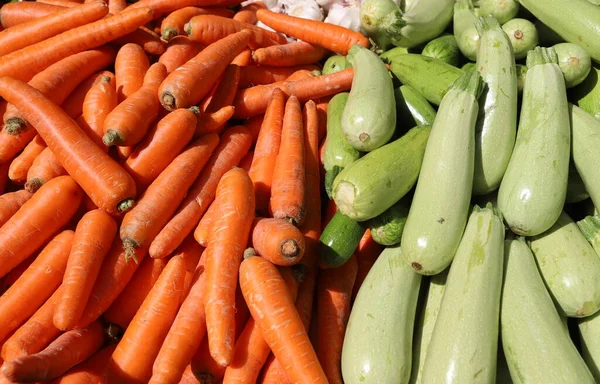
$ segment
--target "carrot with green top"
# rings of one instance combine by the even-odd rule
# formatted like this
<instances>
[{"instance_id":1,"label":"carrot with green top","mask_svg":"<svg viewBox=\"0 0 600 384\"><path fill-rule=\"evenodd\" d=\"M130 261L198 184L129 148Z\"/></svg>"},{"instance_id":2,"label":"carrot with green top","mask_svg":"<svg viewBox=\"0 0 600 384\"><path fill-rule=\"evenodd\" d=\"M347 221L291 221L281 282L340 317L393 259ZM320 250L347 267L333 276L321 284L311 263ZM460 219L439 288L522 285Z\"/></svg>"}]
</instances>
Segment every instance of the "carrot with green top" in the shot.
<instances>
[{"instance_id":1,"label":"carrot with green top","mask_svg":"<svg viewBox=\"0 0 600 384\"><path fill-rule=\"evenodd\" d=\"M298 41L289 43L256 49L253 53L253 63L260 65L281 66L285 67L312 64L319 62L325 57L328 52L325 48L308 43L304 41Z\"/></svg>"},{"instance_id":2,"label":"carrot with green top","mask_svg":"<svg viewBox=\"0 0 600 384\"><path fill-rule=\"evenodd\" d=\"M104 382L104 372L107 364L116 346L114 343L101 349L89 359L79 364L52 382L52 384L100 384Z\"/></svg>"},{"instance_id":3,"label":"carrot with green top","mask_svg":"<svg viewBox=\"0 0 600 384\"><path fill-rule=\"evenodd\" d=\"M232 60L231 64L234 64L240 66L238 67L242 67L250 65L252 61L252 51L250 48L246 48Z\"/></svg>"},{"instance_id":4,"label":"carrot with green top","mask_svg":"<svg viewBox=\"0 0 600 384\"><path fill-rule=\"evenodd\" d=\"M246 5L242 7L238 10L233 17L234 20L240 21L245 23L254 25L258 20L256 16L256 11L260 9L267 9L266 5L261 1L256 1L258 2L253 2Z\"/></svg>"},{"instance_id":5,"label":"carrot with green top","mask_svg":"<svg viewBox=\"0 0 600 384\"><path fill-rule=\"evenodd\" d=\"M198 116L195 135L196 136L208 133L215 133L220 134L225 127L226 123L231 119L234 114L235 110L233 106L229 105L225 106L214 112L200 113Z\"/></svg>"},{"instance_id":6,"label":"carrot with green top","mask_svg":"<svg viewBox=\"0 0 600 384\"><path fill-rule=\"evenodd\" d=\"M186 63L188 61L198 54L205 47L202 45L192 41L186 36L177 36L170 40L164 53L159 57L158 62L162 63L166 67L169 74Z\"/></svg>"},{"instance_id":7,"label":"carrot with green top","mask_svg":"<svg viewBox=\"0 0 600 384\"><path fill-rule=\"evenodd\" d=\"M61 176L68 174L67 173L54 154L47 146L34 160L27 173L27 181L25 184L25 189L32 193L36 192L43 184L54 178Z\"/></svg>"},{"instance_id":8,"label":"carrot with green top","mask_svg":"<svg viewBox=\"0 0 600 384\"><path fill-rule=\"evenodd\" d=\"M231 106L237 90L240 77L240 67L234 64L230 64L226 69L222 76L222 78L216 91L212 96L210 101L205 111L207 113L213 113L226 106Z\"/></svg>"},{"instance_id":9,"label":"carrot with green top","mask_svg":"<svg viewBox=\"0 0 600 384\"><path fill-rule=\"evenodd\" d=\"M194 238L197 243L204 247L207 247L209 243L210 237L214 223L217 217L220 213L219 200L217 196L210 205L205 213L200 220L194 232Z\"/></svg>"},{"instance_id":10,"label":"carrot with green top","mask_svg":"<svg viewBox=\"0 0 600 384\"><path fill-rule=\"evenodd\" d=\"M184 29L190 39L199 43L207 45L215 42L229 35L240 31L244 29L251 31L251 36L250 40L252 44L251 48L256 47L264 47L274 45L287 43L285 36L276 33L253 25L236 20L213 15L201 15L193 17L185 26Z\"/></svg>"},{"instance_id":11,"label":"carrot with green top","mask_svg":"<svg viewBox=\"0 0 600 384\"><path fill-rule=\"evenodd\" d=\"M86 79L73 90L69 96L65 99L61 105L61 107L66 114L73 119L79 118L82 114L85 97L92 86L98 82L103 77L109 77L111 80L111 84L115 82L113 73L109 71L100 71L90 76Z\"/></svg>"},{"instance_id":12,"label":"carrot with green top","mask_svg":"<svg viewBox=\"0 0 600 384\"><path fill-rule=\"evenodd\" d=\"M299 229L283 219L269 218L256 218L253 225L252 232L252 245L258 254L276 265L283 266L290 266L296 264L301 261L305 248L305 239Z\"/></svg>"},{"instance_id":13,"label":"carrot with green top","mask_svg":"<svg viewBox=\"0 0 600 384\"><path fill-rule=\"evenodd\" d=\"M44 17L64 9L65 8L59 6L37 2L12 2L3 4L0 14L0 23L5 29L37 19Z\"/></svg>"},{"instance_id":14,"label":"carrot with green top","mask_svg":"<svg viewBox=\"0 0 600 384\"><path fill-rule=\"evenodd\" d=\"M228 8L222 7L210 7L206 8L192 7L185 7L172 12L165 18L161 24L161 33L164 40L168 41L177 36L185 34L184 26L189 20L195 16L208 14L211 15L216 15L227 18L230 18L234 16L234 12Z\"/></svg>"},{"instance_id":15,"label":"carrot with green top","mask_svg":"<svg viewBox=\"0 0 600 384\"><path fill-rule=\"evenodd\" d=\"M2 227L21 207L26 202L34 195L26 190L17 190L19 191L5 193L0 196L0 227Z\"/></svg>"},{"instance_id":16,"label":"carrot with green top","mask_svg":"<svg viewBox=\"0 0 600 384\"><path fill-rule=\"evenodd\" d=\"M116 88L115 79L108 76L103 76L93 85L87 93L84 99L81 117L77 121L80 126L91 139L100 147L106 149L102 141L104 121L108 115L118 104L118 98Z\"/></svg>"},{"instance_id":17,"label":"carrot with green top","mask_svg":"<svg viewBox=\"0 0 600 384\"><path fill-rule=\"evenodd\" d=\"M14 183L23 184L27 179L27 174L38 155L46 148L46 145L38 134L34 138L10 164L8 171L8 176Z\"/></svg>"},{"instance_id":18,"label":"carrot with green top","mask_svg":"<svg viewBox=\"0 0 600 384\"><path fill-rule=\"evenodd\" d=\"M114 65L115 69L115 75L118 99L119 103L141 88L144 81L144 76L150 67L149 60L142 47L133 43L129 43L122 46L117 53Z\"/></svg>"},{"instance_id":19,"label":"carrot with green top","mask_svg":"<svg viewBox=\"0 0 600 384\"><path fill-rule=\"evenodd\" d=\"M209 45L203 50L177 70L169 74L159 88L159 97L162 104L167 110L190 107L200 102L208 93L234 57L242 51L248 44L251 32L247 30L242 30L221 39Z\"/></svg>"}]
</instances>

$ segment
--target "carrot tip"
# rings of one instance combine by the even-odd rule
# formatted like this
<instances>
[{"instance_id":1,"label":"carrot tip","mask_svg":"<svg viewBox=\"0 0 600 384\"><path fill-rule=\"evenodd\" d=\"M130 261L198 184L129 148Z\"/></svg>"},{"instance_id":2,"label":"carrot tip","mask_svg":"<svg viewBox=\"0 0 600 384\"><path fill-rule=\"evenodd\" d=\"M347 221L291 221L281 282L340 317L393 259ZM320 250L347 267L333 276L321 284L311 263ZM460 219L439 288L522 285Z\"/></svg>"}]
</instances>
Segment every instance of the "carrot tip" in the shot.
<instances>
[{"instance_id":1,"label":"carrot tip","mask_svg":"<svg viewBox=\"0 0 600 384\"><path fill-rule=\"evenodd\" d=\"M165 108L166 109L170 111L174 110L176 107L176 100L174 96L168 92L164 92L161 96L161 103Z\"/></svg>"},{"instance_id":2,"label":"carrot tip","mask_svg":"<svg viewBox=\"0 0 600 384\"><path fill-rule=\"evenodd\" d=\"M299 255L300 249L296 240L292 239L286 239L281 243L280 248L282 255L288 258L292 259Z\"/></svg>"},{"instance_id":3,"label":"carrot tip","mask_svg":"<svg viewBox=\"0 0 600 384\"><path fill-rule=\"evenodd\" d=\"M8 134L13 135L18 135L24 132L28 129L28 125L26 121L20 118L10 118L5 122L5 126L4 129Z\"/></svg>"},{"instance_id":4,"label":"carrot tip","mask_svg":"<svg viewBox=\"0 0 600 384\"><path fill-rule=\"evenodd\" d=\"M162 38L167 41L171 40L173 38L178 34L176 30L173 28L166 28L162 33Z\"/></svg>"},{"instance_id":5,"label":"carrot tip","mask_svg":"<svg viewBox=\"0 0 600 384\"><path fill-rule=\"evenodd\" d=\"M135 202L133 199L129 198L130 199L126 199L120 202L117 206L118 211L123 212L123 213L128 211L134 207L135 203Z\"/></svg>"},{"instance_id":6,"label":"carrot tip","mask_svg":"<svg viewBox=\"0 0 600 384\"><path fill-rule=\"evenodd\" d=\"M255 257L258 256L258 255L254 248L248 248L244 251L243 258L246 259L251 257Z\"/></svg>"},{"instance_id":7,"label":"carrot tip","mask_svg":"<svg viewBox=\"0 0 600 384\"><path fill-rule=\"evenodd\" d=\"M104 136L102 138L103 143L107 146L118 145L122 144L123 141L118 132L114 130L108 130Z\"/></svg>"},{"instance_id":8,"label":"carrot tip","mask_svg":"<svg viewBox=\"0 0 600 384\"><path fill-rule=\"evenodd\" d=\"M38 178L33 178L25 183L24 189L29 192L31 193L35 193L43 184L42 180Z\"/></svg>"}]
</instances>

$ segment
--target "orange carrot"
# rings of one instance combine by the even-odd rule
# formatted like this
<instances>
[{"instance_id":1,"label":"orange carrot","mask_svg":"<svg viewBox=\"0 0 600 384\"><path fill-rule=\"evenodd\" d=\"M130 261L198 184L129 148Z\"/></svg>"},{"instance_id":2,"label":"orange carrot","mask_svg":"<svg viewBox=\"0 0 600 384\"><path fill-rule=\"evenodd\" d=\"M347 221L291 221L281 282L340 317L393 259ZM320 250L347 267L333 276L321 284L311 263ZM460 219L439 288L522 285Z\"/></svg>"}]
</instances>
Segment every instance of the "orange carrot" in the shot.
<instances>
[{"instance_id":1,"label":"orange carrot","mask_svg":"<svg viewBox=\"0 0 600 384\"><path fill-rule=\"evenodd\" d=\"M199 53L204 47L202 45L192 41L186 36L177 36L170 40L164 53L159 57L158 62L162 63L166 67L169 74L180 67Z\"/></svg>"},{"instance_id":2,"label":"orange carrot","mask_svg":"<svg viewBox=\"0 0 600 384\"><path fill-rule=\"evenodd\" d=\"M0 22L4 28L8 28L31 21L31 20L41 18L63 9L63 7L37 2L16 2L14 3L7 3L3 4L0 14Z\"/></svg>"},{"instance_id":3,"label":"orange carrot","mask_svg":"<svg viewBox=\"0 0 600 384\"><path fill-rule=\"evenodd\" d=\"M27 174L37 156L46 148L46 145L38 134L34 138L14 160L10 164L8 171L8 176L14 183L23 184L27 179Z\"/></svg>"},{"instance_id":4,"label":"orange carrot","mask_svg":"<svg viewBox=\"0 0 600 384\"><path fill-rule=\"evenodd\" d=\"M114 83L114 74L109 71L100 71L89 77L76 87L61 105L61 107L67 115L74 119L78 118L82 114L85 97L92 86L98 82L103 77L108 77L111 79L111 83Z\"/></svg>"},{"instance_id":5,"label":"orange carrot","mask_svg":"<svg viewBox=\"0 0 600 384\"><path fill-rule=\"evenodd\" d=\"M290 381L294 383L304 382L309 383L327 383L327 379L319 362L300 317L290 296L280 293L286 291L285 283L276 267L269 261L261 257L254 257L250 256L241 263L240 270L240 285L252 316L263 332L263 336L275 356L281 363Z\"/></svg>"},{"instance_id":6,"label":"orange carrot","mask_svg":"<svg viewBox=\"0 0 600 384\"><path fill-rule=\"evenodd\" d=\"M78 223L63 282L62 296L55 310L53 321L56 327L62 330L72 329L80 319L103 261L111 246L117 231L117 224L111 216L100 210L94 210L85 214Z\"/></svg>"},{"instance_id":7,"label":"orange carrot","mask_svg":"<svg viewBox=\"0 0 600 384\"><path fill-rule=\"evenodd\" d=\"M143 139L151 125L158 116L160 112L160 104L157 97L157 91L160 84L167 75L166 68L162 63L154 63L147 72L144 78L144 85L139 89L128 96L127 99L117 106L107 115L103 125L104 133L102 140L106 146L116 145L123 146L130 146L136 144Z\"/></svg>"},{"instance_id":8,"label":"orange carrot","mask_svg":"<svg viewBox=\"0 0 600 384\"><path fill-rule=\"evenodd\" d=\"M182 302L186 299L195 280L196 273L199 268L204 268L203 260L202 256L205 248L196 242L193 236L188 236L180 246L175 250L174 255L178 255L182 257L186 264L186 273L184 281L184 287L182 297Z\"/></svg>"},{"instance_id":9,"label":"orange carrot","mask_svg":"<svg viewBox=\"0 0 600 384\"><path fill-rule=\"evenodd\" d=\"M217 6L232 7L242 2L239 0L140 0L129 7L134 8L147 7L153 9L156 17L167 14L182 8L191 6L196 7L208 7L206 6L215 7Z\"/></svg>"},{"instance_id":10,"label":"orange carrot","mask_svg":"<svg viewBox=\"0 0 600 384\"><path fill-rule=\"evenodd\" d=\"M268 10L258 10L256 14L258 18L261 22L279 32L317 46L320 46L341 55L346 55L348 51L355 43L368 48L370 44L369 40L363 35L350 29L321 21L311 20L273 12Z\"/></svg>"},{"instance_id":11,"label":"orange carrot","mask_svg":"<svg viewBox=\"0 0 600 384\"><path fill-rule=\"evenodd\" d=\"M342 349L347 322L349 317L352 292L356 277L358 268L356 256L352 256L345 264L337 268L320 271L317 287L317 300L316 323L317 334L316 353L330 384L343 384L341 372L341 361Z\"/></svg>"},{"instance_id":12,"label":"orange carrot","mask_svg":"<svg viewBox=\"0 0 600 384\"><path fill-rule=\"evenodd\" d=\"M261 1L256 1L258 2L253 2L246 5L241 8L233 17L233 19L239 21L250 24L254 25L258 20L256 16L256 11L259 9L267 9L266 5Z\"/></svg>"},{"instance_id":13,"label":"orange carrot","mask_svg":"<svg viewBox=\"0 0 600 384\"><path fill-rule=\"evenodd\" d=\"M170 13L163 21L161 25L161 30L162 38L168 41L178 35L185 35L184 26L193 16L208 14L229 18L233 17L234 13L232 10L222 7L210 7L206 8L192 7L185 7Z\"/></svg>"},{"instance_id":14,"label":"orange carrot","mask_svg":"<svg viewBox=\"0 0 600 384\"><path fill-rule=\"evenodd\" d=\"M8 163L0 164L0 193L3 193L8 183L9 177L8 175L10 166Z\"/></svg>"},{"instance_id":15,"label":"orange carrot","mask_svg":"<svg viewBox=\"0 0 600 384\"><path fill-rule=\"evenodd\" d=\"M240 68L240 77L239 88L245 88L257 85L266 85L285 80L296 71L304 69L311 71L320 69L315 65L307 65L286 67L260 66L251 65Z\"/></svg>"},{"instance_id":16,"label":"orange carrot","mask_svg":"<svg viewBox=\"0 0 600 384\"><path fill-rule=\"evenodd\" d=\"M234 117L241 118L247 118L259 114L264 113L268 104L269 96L273 89L277 88L281 88L286 95L295 95L300 101L304 101L341 92L350 89L352 83L353 73L353 69L349 68L335 73L297 81L283 81L277 82L267 85L260 85L245 89L238 90L233 104L236 109Z\"/></svg>"},{"instance_id":17,"label":"orange carrot","mask_svg":"<svg viewBox=\"0 0 600 384\"><path fill-rule=\"evenodd\" d=\"M76 7L80 5L79 3L75 1L65 0L36 0L39 2L43 2L43 3L55 5L63 7Z\"/></svg>"},{"instance_id":18,"label":"orange carrot","mask_svg":"<svg viewBox=\"0 0 600 384\"><path fill-rule=\"evenodd\" d=\"M222 176L233 167L237 165L250 148L251 138L247 129L241 126L236 126L228 129L223 133L219 144L200 175L189 190L188 194L179 207L174 216L165 226L150 246L150 256L157 258L166 257L191 233L210 204L214 200L218 183Z\"/></svg>"},{"instance_id":19,"label":"orange carrot","mask_svg":"<svg viewBox=\"0 0 600 384\"><path fill-rule=\"evenodd\" d=\"M144 26L140 26L132 32L113 40L111 44L122 46L129 43L133 43L141 46L146 53L154 56L158 56L164 53L166 49L166 42L162 40L159 34ZM128 12L126 10L120 13Z\"/></svg>"},{"instance_id":20,"label":"orange carrot","mask_svg":"<svg viewBox=\"0 0 600 384\"><path fill-rule=\"evenodd\" d=\"M264 365L262 373L259 379L262 384L291 384L291 382L288 378L286 373L280 363L278 359L276 359L274 355L270 354L265 364Z\"/></svg>"},{"instance_id":21,"label":"orange carrot","mask_svg":"<svg viewBox=\"0 0 600 384\"><path fill-rule=\"evenodd\" d=\"M359 289L371 268L374 264L384 247L374 241L371 235L370 229L367 229L360 241L355 253L357 260L358 270L352 296L353 301Z\"/></svg>"},{"instance_id":22,"label":"orange carrot","mask_svg":"<svg viewBox=\"0 0 600 384\"><path fill-rule=\"evenodd\" d=\"M194 375L191 369L191 365L189 363L186 367L181 379L178 384L198 384L198 381Z\"/></svg>"},{"instance_id":23,"label":"orange carrot","mask_svg":"<svg viewBox=\"0 0 600 384\"><path fill-rule=\"evenodd\" d=\"M232 60L231 64L234 64L240 66L238 67L249 66L252 60L252 51L250 48L246 48Z\"/></svg>"},{"instance_id":24,"label":"orange carrot","mask_svg":"<svg viewBox=\"0 0 600 384\"><path fill-rule=\"evenodd\" d=\"M305 244L305 240L301 232L294 226L285 220L273 218L256 218L253 225L252 232L252 245L258 254L276 265L285 266L290 266L298 263L304 254Z\"/></svg>"},{"instance_id":25,"label":"orange carrot","mask_svg":"<svg viewBox=\"0 0 600 384\"><path fill-rule=\"evenodd\" d=\"M288 77L285 81L296 81L300 80L313 78L317 76L318 75L314 72L307 70L303 69L295 72Z\"/></svg>"},{"instance_id":26,"label":"orange carrot","mask_svg":"<svg viewBox=\"0 0 600 384\"><path fill-rule=\"evenodd\" d=\"M41 186L50 180L57 177L62 176L67 174L67 172L59 162L53 152L47 147L34 159L31 167L29 169L27 175L27 181L25 184L25 189L32 193L36 192Z\"/></svg>"},{"instance_id":27,"label":"orange carrot","mask_svg":"<svg viewBox=\"0 0 600 384\"><path fill-rule=\"evenodd\" d=\"M304 219L306 206L305 189L306 184L305 165L305 150L303 121L300 103L295 96L291 96L286 103L282 127L281 142L278 154L276 158L272 177L271 194L269 209L273 217L288 220L296 226L301 225Z\"/></svg>"},{"instance_id":28,"label":"orange carrot","mask_svg":"<svg viewBox=\"0 0 600 384\"><path fill-rule=\"evenodd\" d=\"M33 139L36 135L36 131L32 129L18 135L9 134L6 129L0 129L0 187L5 187L8 180L8 171L10 163Z\"/></svg>"},{"instance_id":29,"label":"orange carrot","mask_svg":"<svg viewBox=\"0 0 600 384\"><path fill-rule=\"evenodd\" d=\"M211 44L177 70L169 74L159 89L159 95L162 105L168 110L185 107L189 107L201 101L208 93L234 57L238 54L248 45L250 34L246 29L223 38Z\"/></svg>"},{"instance_id":30,"label":"orange carrot","mask_svg":"<svg viewBox=\"0 0 600 384\"><path fill-rule=\"evenodd\" d=\"M243 169L247 172L249 172L253 159L254 155L254 151L250 150L239 163L239 167Z\"/></svg>"},{"instance_id":31,"label":"orange carrot","mask_svg":"<svg viewBox=\"0 0 600 384\"><path fill-rule=\"evenodd\" d=\"M37 43L29 45L23 49L4 55L0 67L0 76L10 76L19 80L28 81L37 73L66 57L83 51L101 46L117 38L133 31L138 27L149 21L152 17L152 10L145 8L131 10L127 10L117 15L99 20L67 31Z\"/></svg>"},{"instance_id":32,"label":"orange carrot","mask_svg":"<svg viewBox=\"0 0 600 384\"><path fill-rule=\"evenodd\" d=\"M195 136L197 136L208 133L221 133L227 122L233 115L235 110L233 106L229 105L230 106L225 106L214 112L210 113L202 113L198 115Z\"/></svg>"},{"instance_id":33,"label":"orange carrot","mask_svg":"<svg viewBox=\"0 0 600 384\"><path fill-rule=\"evenodd\" d=\"M74 367L66 373L51 383L53 384L101 384L105 383L104 376L104 372L107 364L117 345L112 344L105 347L100 350L89 359Z\"/></svg>"},{"instance_id":34,"label":"orange carrot","mask_svg":"<svg viewBox=\"0 0 600 384\"><path fill-rule=\"evenodd\" d=\"M253 52L253 62L259 65L284 66L293 66L317 63L323 59L328 52L324 47L313 45L304 41L291 42L291 43L260 48Z\"/></svg>"},{"instance_id":35,"label":"orange carrot","mask_svg":"<svg viewBox=\"0 0 600 384\"><path fill-rule=\"evenodd\" d=\"M47 381L58 377L76 365L86 360L99 350L104 341L104 330L100 322L94 322L89 327L82 329L68 331L60 336L41 352L30 355L20 357L4 364L2 368L2 372L8 379L19 382L24 382Z\"/></svg>"},{"instance_id":36,"label":"orange carrot","mask_svg":"<svg viewBox=\"0 0 600 384\"><path fill-rule=\"evenodd\" d=\"M116 14L124 10L128 5L126 1L127 0L108 0L109 13Z\"/></svg>"},{"instance_id":37,"label":"orange carrot","mask_svg":"<svg viewBox=\"0 0 600 384\"><path fill-rule=\"evenodd\" d=\"M276 159L278 155L281 142L281 134L282 130L285 105L285 96L281 90L276 88L272 93L264 118L260 127L255 149L255 155L249 173L254 185L256 196L256 202L257 210L265 216L268 212L269 203L271 195L271 190Z\"/></svg>"},{"instance_id":38,"label":"orange carrot","mask_svg":"<svg viewBox=\"0 0 600 384\"><path fill-rule=\"evenodd\" d=\"M200 220L194 232L194 238L197 243L204 247L208 247L211 232L216 218L221 213L219 205L219 199L215 198L208 208L207 210Z\"/></svg>"},{"instance_id":39,"label":"orange carrot","mask_svg":"<svg viewBox=\"0 0 600 384\"><path fill-rule=\"evenodd\" d=\"M326 135L327 121L327 109L329 101L332 96L327 96L319 99L316 105L317 110L319 117L319 143L324 139Z\"/></svg>"},{"instance_id":40,"label":"orange carrot","mask_svg":"<svg viewBox=\"0 0 600 384\"><path fill-rule=\"evenodd\" d=\"M116 348L107 366L107 378L108 382L148 383L152 375L152 366L176 316L180 305L180 297L182 293L185 270L185 263L182 257L177 256L170 259L157 281L148 294Z\"/></svg>"},{"instance_id":41,"label":"orange carrot","mask_svg":"<svg viewBox=\"0 0 600 384\"><path fill-rule=\"evenodd\" d=\"M150 67L149 60L141 46L133 43L129 43L122 46L117 53L115 61L115 73L118 101L121 102L141 88L144 80L144 76Z\"/></svg>"},{"instance_id":42,"label":"orange carrot","mask_svg":"<svg viewBox=\"0 0 600 384\"><path fill-rule=\"evenodd\" d=\"M103 76L90 89L86 95L83 104L82 114L78 122L80 126L91 139L100 147L106 149L102 141L103 131L103 127L106 116L118 105L118 98L114 78Z\"/></svg>"},{"instance_id":43,"label":"orange carrot","mask_svg":"<svg viewBox=\"0 0 600 384\"><path fill-rule=\"evenodd\" d=\"M210 113L215 112L224 107L231 106L237 90L240 77L240 67L234 64L230 64L226 69L222 76L222 78L216 91L212 96L209 104L204 112Z\"/></svg>"},{"instance_id":44,"label":"orange carrot","mask_svg":"<svg viewBox=\"0 0 600 384\"><path fill-rule=\"evenodd\" d=\"M0 195L0 227L2 227L21 207L26 202L34 195L25 190L17 190L19 191L11 192Z\"/></svg>"},{"instance_id":45,"label":"orange carrot","mask_svg":"<svg viewBox=\"0 0 600 384\"><path fill-rule=\"evenodd\" d=\"M264 115L258 115L250 118L245 121L243 125L249 130L252 136L252 145L256 145L262 126L263 121L264 119Z\"/></svg>"}]
</instances>

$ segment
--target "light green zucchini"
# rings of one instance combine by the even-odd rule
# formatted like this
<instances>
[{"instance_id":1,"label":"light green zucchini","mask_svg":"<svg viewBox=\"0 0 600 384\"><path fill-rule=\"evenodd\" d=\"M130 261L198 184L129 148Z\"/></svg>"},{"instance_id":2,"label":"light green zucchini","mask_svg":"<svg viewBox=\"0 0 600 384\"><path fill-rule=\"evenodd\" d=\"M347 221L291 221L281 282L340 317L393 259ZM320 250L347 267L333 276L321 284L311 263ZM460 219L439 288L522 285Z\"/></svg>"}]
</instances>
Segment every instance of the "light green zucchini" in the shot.
<instances>
[{"instance_id":1,"label":"light green zucchini","mask_svg":"<svg viewBox=\"0 0 600 384\"><path fill-rule=\"evenodd\" d=\"M579 229L577 225L566 213L562 212L556 223L546 232L530 239L530 246L537 261L538 267L550 293L557 304L560 313L570 317L582 317L589 316L597 312L600 308L600 259Z\"/></svg>"},{"instance_id":2,"label":"light green zucchini","mask_svg":"<svg viewBox=\"0 0 600 384\"><path fill-rule=\"evenodd\" d=\"M498 23L503 24L512 19L516 17L519 11L519 3L514 0L481 0L479 3L479 7L481 16L491 15L497 19Z\"/></svg>"},{"instance_id":3,"label":"light green zucchini","mask_svg":"<svg viewBox=\"0 0 600 384\"><path fill-rule=\"evenodd\" d=\"M361 384L406 383L410 377L414 323L421 279L421 275L416 273L402 261L400 247L388 247L380 255L358 291L349 319L344 340L341 361L344 384Z\"/></svg>"},{"instance_id":4,"label":"light green zucchini","mask_svg":"<svg viewBox=\"0 0 600 384\"><path fill-rule=\"evenodd\" d=\"M534 51L530 51L527 60L528 71L523 94L520 118L515 147L499 189L498 198L498 205L506 221L513 232L520 235L532 236L542 233L552 226L562 211L566 196L570 155L570 127L568 106L563 76L557 64L557 59L553 49L537 47Z\"/></svg>"},{"instance_id":5,"label":"light green zucchini","mask_svg":"<svg viewBox=\"0 0 600 384\"><path fill-rule=\"evenodd\" d=\"M350 145L360 151L371 151L378 148L387 143L394 133L396 121L396 112L393 83L386 67L376 54L368 49L356 44L349 51L347 58L354 69L354 75L350 92L341 117L341 126L344 136Z\"/></svg>"},{"instance_id":6,"label":"light green zucchini","mask_svg":"<svg viewBox=\"0 0 600 384\"><path fill-rule=\"evenodd\" d=\"M348 60L347 60L345 56L339 55L333 55L327 59L323 66L322 74L325 75L335 73L348 68L352 67Z\"/></svg>"},{"instance_id":7,"label":"light green zucchini","mask_svg":"<svg viewBox=\"0 0 600 384\"><path fill-rule=\"evenodd\" d=\"M421 274L430 275L439 273L449 265L459 244L469 213L468 209L472 191L475 144L475 126L478 110L478 100L483 84L479 73L474 69L468 71L456 81L441 103L426 147L423 163L401 240L405 261Z\"/></svg>"},{"instance_id":8,"label":"light green zucchini","mask_svg":"<svg viewBox=\"0 0 600 384\"><path fill-rule=\"evenodd\" d=\"M600 312L594 315L589 317L578 319L578 328L580 332L580 336L582 355L583 358L591 372L597 382L600 382L600 343L597 342L600 340Z\"/></svg>"},{"instance_id":9,"label":"light green zucchini","mask_svg":"<svg viewBox=\"0 0 600 384\"><path fill-rule=\"evenodd\" d=\"M579 85L570 90L570 100L577 104L580 108L594 116L595 118L600 119L600 66L593 66L590 72L584 81Z\"/></svg>"},{"instance_id":10,"label":"light green zucchini","mask_svg":"<svg viewBox=\"0 0 600 384\"><path fill-rule=\"evenodd\" d=\"M497 351L503 266L504 230L502 219L490 205L484 208L476 206L471 214L459 247L450 268L439 313L428 349L423 372L423 384L452 383L495 383L496 373Z\"/></svg>"},{"instance_id":11,"label":"light green zucchini","mask_svg":"<svg viewBox=\"0 0 600 384\"><path fill-rule=\"evenodd\" d=\"M475 62L477 58L477 52L479 44L479 35L476 26L479 17L475 14L472 0L457 0L454 5L453 26L453 32L461 53L468 59Z\"/></svg>"},{"instance_id":12,"label":"light green zucchini","mask_svg":"<svg viewBox=\"0 0 600 384\"><path fill-rule=\"evenodd\" d=\"M384 245L394 245L400 243L401 237L408 213L408 207L410 203L402 199L396 203L380 215L370 220L368 224L370 229L373 240L379 244Z\"/></svg>"},{"instance_id":13,"label":"light green zucchini","mask_svg":"<svg viewBox=\"0 0 600 384\"><path fill-rule=\"evenodd\" d=\"M417 125L432 125L435 119L436 113L435 109L430 104L425 97L418 92L415 88L409 85L403 85L394 90L397 112L397 116L398 124L396 130L403 130L407 127L413 127Z\"/></svg>"},{"instance_id":14,"label":"light green zucchini","mask_svg":"<svg viewBox=\"0 0 600 384\"><path fill-rule=\"evenodd\" d=\"M365 221L375 217L382 213L403 197L415 185L420 171L426 144L431 130L431 126L418 126L410 130L401 138L367 154L341 171L333 182L333 197L338 208L342 213L357 221Z\"/></svg>"},{"instance_id":15,"label":"light green zucchini","mask_svg":"<svg viewBox=\"0 0 600 384\"><path fill-rule=\"evenodd\" d=\"M460 68L464 71L465 71L471 68L476 68L476 64L477 63L469 62L465 64Z\"/></svg>"},{"instance_id":16,"label":"light green zucchini","mask_svg":"<svg viewBox=\"0 0 600 384\"><path fill-rule=\"evenodd\" d=\"M481 39L477 59L477 67L483 79L487 86L482 98L482 105L476 127L475 142L475 163L473 185L473 195L486 195L498 188L509 162L515 142L517 123L517 107L518 91L515 62L510 41L494 17L489 16L484 18L480 18L477 24L477 28Z\"/></svg>"},{"instance_id":17,"label":"light green zucchini","mask_svg":"<svg viewBox=\"0 0 600 384\"><path fill-rule=\"evenodd\" d=\"M390 64L392 60L394 60L397 56L402 55L409 53L410 53L408 48L400 47L395 47L381 53L379 56L384 62Z\"/></svg>"},{"instance_id":18,"label":"light green zucchini","mask_svg":"<svg viewBox=\"0 0 600 384\"><path fill-rule=\"evenodd\" d=\"M402 18L402 11L398 4L393 0L363 0L360 4L359 16L362 28L366 34L374 42L378 49L383 50L387 50L392 44L392 39L394 35L398 35L400 30L405 24Z\"/></svg>"},{"instance_id":19,"label":"light green zucchini","mask_svg":"<svg viewBox=\"0 0 600 384\"><path fill-rule=\"evenodd\" d=\"M594 384L594 379L572 341L566 334L560 317L540 275L531 251L523 239L505 240L505 261L504 280L501 304L501 334L504 353L510 370L514 384L527 383L562 384L568 383L587 384Z\"/></svg>"},{"instance_id":20,"label":"light green zucchini","mask_svg":"<svg viewBox=\"0 0 600 384\"><path fill-rule=\"evenodd\" d=\"M440 60L457 67L459 65L461 54L456 39L454 35L447 34L430 41L423 49L421 53L422 55Z\"/></svg>"},{"instance_id":21,"label":"light green zucchini","mask_svg":"<svg viewBox=\"0 0 600 384\"><path fill-rule=\"evenodd\" d=\"M572 145L572 155L575 166L585 186L586 190L590 196L596 207L600 207L600 155L599 151L600 145L600 120L595 118L585 111L575 105L569 104L569 108L571 119Z\"/></svg>"},{"instance_id":22,"label":"light green zucchini","mask_svg":"<svg viewBox=\"0 0 600 384\"><path fill-rule=\"evenodd\" d=\"M571 88L583 82L591 70L591 59L588 53L582 48L579 45L571 43L560 43L553 46L554 49L557 54L559 66L564 76L567 88Z\"/></svg>"},{"instance_id":23,"label":"light green zucchini","mask_svg":"<svg viewBox=\"0 0 600 384\"><path fill-rule=\"evenodd\" d=\"M520 59L527 57L528 52L536 47L538 43L538 33L534 25L531 21L524 19L517 18L507 21L502 27L509 39L512 45L515 58Z\"/></svg>"}]
</instances>

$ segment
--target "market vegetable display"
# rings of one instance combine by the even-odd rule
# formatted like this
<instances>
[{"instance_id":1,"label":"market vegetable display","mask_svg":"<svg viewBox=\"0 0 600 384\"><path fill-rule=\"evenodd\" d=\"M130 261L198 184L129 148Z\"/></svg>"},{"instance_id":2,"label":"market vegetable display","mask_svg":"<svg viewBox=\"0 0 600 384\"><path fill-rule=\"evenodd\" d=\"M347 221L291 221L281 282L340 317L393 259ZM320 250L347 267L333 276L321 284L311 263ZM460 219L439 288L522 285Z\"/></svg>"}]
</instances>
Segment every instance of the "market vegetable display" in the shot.
<instances>
[{"instance_id":1,"label":"market vegetable display","mask_svg":"<svg viewBox=\"0 0 600 384\"><path fill-rule=\"evenodd\" d=\"M454 383L591 383L600 381L600 127L600 10L597 0L69 0L6 1L0 11L0 384L15 384L372 383L425 384Z\"/></svg>"}]
</instances>

